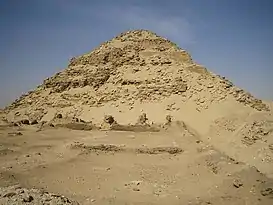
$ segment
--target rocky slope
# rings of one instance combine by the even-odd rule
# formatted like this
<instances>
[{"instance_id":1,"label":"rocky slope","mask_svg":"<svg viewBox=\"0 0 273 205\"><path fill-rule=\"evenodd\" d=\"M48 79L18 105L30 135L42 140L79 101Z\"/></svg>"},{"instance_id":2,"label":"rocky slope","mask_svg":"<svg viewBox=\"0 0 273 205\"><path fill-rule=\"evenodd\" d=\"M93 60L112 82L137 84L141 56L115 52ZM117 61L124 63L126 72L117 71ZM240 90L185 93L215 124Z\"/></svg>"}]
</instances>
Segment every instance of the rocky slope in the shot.
<instances>
[{"instance_id":1,"label":"rocky slope","mask_svg":"<svg viewBox=\"0 0 273 205\"><path fill-rule=\"evenodd\" d=\"M135 109L135 113L141 114L143 104L160 103L169 98L179 97L178 105L185 103L191 102L194 108L199 112L209 109L212 105L221 103L227 100L233 100L239 103L243 106L259 111L269 111L268 106L245 91L235 86L226 79L210 72L204 67L195 63L189 53L177 47L174 43L151 32L146 30L135 30L123 33L113 39L102 44L91 52L81 56L72 58L69 63L66 69L47 79L34 90L27 93L14 102L4 110L9 121L15 121L21 119L37 120L37 121L50 119L57 113L61 113L65 116L75 117L80 116L89 120L94 120L96 117L95 109L106 106L111 107L107 110L118 110L117 113L128 113ZM169 104L165 109L174 111L173 104Z\"/></svg>"},{"instance_id":2,"label":"rocky slope","mask_svg":"<svg viewBox=\"0 0 273 205\"><path fill-rule=\"evenodd\" d=\"M56 205L60 204L65 205L71 204L69 205L78 205L80 204L67 198L63 196L36 189L29 189L23 188L19 186L10 186L8 187L0 187L0 204L5 205L13 204L20 205L27 204L42 205L47 204Z\"/></svg>"},{"instance_id":3,"label":"rocky slope","mask_svg":"<svg viewBox=\"0 0 273 205\"><path fill-rule=\"evenodd\" d=\"M10 178L19 179L26 185L37 184L53 191L67 192L69 197L77 192L79 197L88 196L88 204L122 204L128 202L151 201L162 204L173 203L182 204L176 200L183 200L188 204L243 204L247 203L260 204L268 204L272 201L273 157L273 103L266 103L237 87L225 78L212 73L202 66L195 63L188 52L179 48L172 42L146 30L136 30L124 33L103 44L91 52L71 59L67 68L46 80L34 90L27 93L0 112L0 131L2 148L0 161L3 173L12 174ZM38 190L12 186L0 188L0 204L79 204L63 196ZM140 178L144 181L139 182L135 188L127 182ZM157 129L163 122L165 130ZM122 132L108 132L111 128ZM86 132L74 130L92 131ZM137 193L144 195L133 195Z\"/></svg>"}]
</instances>

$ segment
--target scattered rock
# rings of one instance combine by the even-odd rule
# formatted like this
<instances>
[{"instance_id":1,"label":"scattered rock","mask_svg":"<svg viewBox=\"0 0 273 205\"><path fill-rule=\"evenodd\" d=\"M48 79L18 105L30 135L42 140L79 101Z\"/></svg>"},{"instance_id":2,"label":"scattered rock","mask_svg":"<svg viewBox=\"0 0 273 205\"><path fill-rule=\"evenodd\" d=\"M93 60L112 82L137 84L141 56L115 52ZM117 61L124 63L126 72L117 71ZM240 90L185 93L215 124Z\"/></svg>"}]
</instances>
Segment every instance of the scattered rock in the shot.
<instances>
[{"instance_id":1,"label":"scattered rock","mask_svg":"<svg viewBox=\"0 0 273 205\"><path fill-rule=\"evenodd\" d=\"M175 155L176 154L182 153L184 150L182 148L176 147L161 147L151 148L147 148L143 147L145 148L140 148L136 149L136 153L143 154L154 154L167 153Z\"/></svg>"},{"instance_id":2,"label":"scattered rock","mask_svg":"<svg viewBox=\"0 0 273 205\"><path fill-rule=\"evenodd\" d=\"M241 182L239 179L235 179L233 182L233 186L237 188L241 188L239 187L243 186L242 180Z\"/></svg>"},{"instance_id":3,"label":"scattered rock","mask_svg":"<svg viewBox=\"0 0 273 205\"><path fill-rule=\"evenodd\" d=\"M16 122L14 122L11 124L15 127L21 126L20 125L20 123Z\"/></svg>"},{"instance_id":4,"label":"scattered rock","mask_svg":"<svg viewBox=\"0 0 273 205\"><path fill-rule=\"evenodd\" d=\"M7 193L6 193L2 196L4 197L8 197L9 198L15 196L17 194L14 192L9 192Z\"/></svg>"},{"instance_id":5,"label":"scattered rock","mask_svg":"<svg viewBox=\"0 0 273 205\"><path fill-rule=\"evenodd\" d=\"M48 123L48 126L51 127L55 127L54 124L50 123Z\"/></svg>"},{"instance_id":6,"label":"scattered rock","mask_svg":"<svg viewBox=\"0 0 273 205\"><path fill-rule=\"evenodd\" d=\"M61 115L60 113L56 115L57 120L58 119L62 119L63 118L62 113Z\"/></svg>"},{"instance_id":7,"label":"scattered rock","mask_svg":"<svg viewBox=\"0 0 273 205\"><path fill-rule=\"evenodd\" d=\"M219 167L216 165L218 164L212 161L209 161L208 159L207 164L207 165L211 170L214 174L218 174L219 170Z\"/></svg>"},{"instance_id":8,"label":"scattered rock","mask_svg":"<svg viewBox=\"0 0 273 205\"><path fill-rule=\"evenodd\" d=\"M109 115L105 115L104 118L104 122L111 125L116 122L115 121L115 120L113 116Z\"/></svg>"},{"instance_id":9,"label":"scattered rock","mask_svg":"<svg viewBox=\"0 0 273 205\"><path fill-rule=\"evenodd\" d=\"M264 196L269 196L273 197L273 188L268 187L270 188L265 188L260 191L261 195Z\"/></svg>"},{"instance_id":10,"label":"scattered rock","mask_svg":"<svg viewBox=\"0 0 273 205\"><path fill-rule=\"evenodd\" d=\"M23 202L30 202L34 200L33 196L26 194L24 195L23 196Z\"/></svg>"},{"instance_id":11,"label":"scattered rock","mask_svg":"<svg viewBox=\"0 0 273 205\"><path fill-rule=\"evenodd\" d=\"M76 122L72 123L74 122L70 123L65 123L61 124L57 124L53 127L58 127L67 128L73 130L82 130L89 131L94 129L96 127L90 123L86 123Z\"/></svg>"},{"instance_id":12,"label":"scattered rock","mask_svg":"<svg viewBox=\"0 0 273 205\"><path fill-rule=\"evenodd\" d=\"M20 121L22 124L26 125L30 125L30 124L29 120L25 119L24 119Z\"/></svg>"},{"instance_id":13,"label":"scattered rock","mask_svg":"<svg viewBox=\"0 0 273 205\"><path fill-rule=\"evenodd\" d=\"M9 132L8 135L11 136L19 136L24 135L20 132Z\"/></svg>"},{"instance_id":14,"label":"scattered rock","mask_svg":"<svg viewBox=\"0 0 273 205\"><path fill-rule=\"evenodd\" d=\"M138 119L138 124L146 124L146 123L148 119L146 113L144 113L140 115Z\"/></svg>"},{"instance_id":15,"label":"scattered rock","mask_svg":"<svg viewBox=\"0 0 273 205\"><path fill-rule=\"evenodd\" d=\"M34 125L38 124L38 121L36 120L32 120L34 121L30 121L32 122L29 124Z\"/></svg>"},{"instance_id":16,"label":"scattered rock","mask_svg":"<svg viewBox=\"0 0 273 205\"><path fill-rule=\"evenodd\" d=\"M11 186L9 187L0 187L0 204L2 205L19 204L40 205L48 204L57 205L57 204L64 205L79 205L79 203L77 202L60 195L55 194L46 192L42 190L34 189L29 189L23 188L16 186Z\"/></svg>"},{"instance_id":17,"label":"scattered rock","mask_svg":"<svg viewBox=\"0 0 273 205\"><path fill-rule=\"evenodd\" d=\"M166 118L167 124L171 123L172 121L172 116L171 115L167 115Z\"/></svg>"},{"instance_id":18,"label":"scattered rock","mask_svg":"<svg viewBox=\"0 0 273 205\"><path fill-rule=\"evenodd\" d=\"M79 118L79 122L82 123L86 123L84 120L80 119Z\"/></svg>"},{"instance_id":19,"label":"scattered rock","mask_svg":"<svg viewBox=\"0 0 273 205\"><path fill-rule=\"evenodd\" d=\"M268 145L269 149L273 152L273 143Z\"/></svg>"},{"instance_id":20,"label":"scattered rock","mask_svg":"<svg viewBox=\"0 0 273 205\"><path fill-rule=\"evenodd\" d=\"M119 146L110 144L106 144L92 145L87 146L83 144L76 143L71 145L71 148L76 149L81 149L85 152L100 152L109 153L107 152L114 153L130 153L145 154L153 155L167 153L173 155L179 154L184 152L185 151L181 148L177 147L155 147L151 148L143 146L144 147L138 148L128 148L124 145L125 146Z\"/></svg>"},{"instance_id":21,"label":"scattered rock","mask_svg":"<svg viewBox=\"0 0 273 205\"><path fill-rule=\"evenodd\" d=\"M41 122L40 123L38 127L37 132L38 132L46 128L53 128L56 126L54 124L50 122L43 121Z\"/></svg>"}]
</instances>

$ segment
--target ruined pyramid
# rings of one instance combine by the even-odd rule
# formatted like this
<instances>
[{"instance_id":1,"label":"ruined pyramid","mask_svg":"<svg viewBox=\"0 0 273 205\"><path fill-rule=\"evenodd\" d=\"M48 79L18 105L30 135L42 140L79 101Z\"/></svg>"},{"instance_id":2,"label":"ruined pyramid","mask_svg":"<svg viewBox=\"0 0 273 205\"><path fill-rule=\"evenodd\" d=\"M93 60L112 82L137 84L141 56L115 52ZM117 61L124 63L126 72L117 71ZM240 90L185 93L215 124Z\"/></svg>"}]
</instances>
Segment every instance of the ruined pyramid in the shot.
<instances>
[{"instance_id":1,"label":"ruined pyramid","mask_svg":"<svg viewBox=\"0 0 273 205\"><path fill-rule=\"evenodd\" d=\"M174 43L147 30L134 30L123 33L109 41L105 42L89 53L71 59L67 68L47 79L35 89L23 95L9 106L4 109L7 121L12 122L22 119L45 121L51 120L57 113L61 113L64 117L75 117L99 123L105 114L112 114L123 124L133 123L142 112L147 113L151 122L163 121L167 113L184 120L191 114L194 122L194 113L202 113L208 110L220 109L218 105L223 105L226 114L234 107L258 111L269 111L268 106L261 100L257 99L247 92L235 86L225 78L212 73L202 66L195 63L188 52L180 48ZM234 104L226 106L228 101Z\"/></svg>"}]
</instances>

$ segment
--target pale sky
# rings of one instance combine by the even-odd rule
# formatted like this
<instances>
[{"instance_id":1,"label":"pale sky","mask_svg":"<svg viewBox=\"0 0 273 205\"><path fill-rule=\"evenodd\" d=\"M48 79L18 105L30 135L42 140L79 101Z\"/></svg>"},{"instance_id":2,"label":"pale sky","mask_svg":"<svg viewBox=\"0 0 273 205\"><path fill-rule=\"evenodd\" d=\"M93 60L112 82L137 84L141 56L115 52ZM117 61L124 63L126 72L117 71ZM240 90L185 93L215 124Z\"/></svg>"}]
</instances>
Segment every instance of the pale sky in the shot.
<instances>
[{"instance_id":1,"label":"pale sky","mask_svg":"<svg viewBox=\"0 0 273 205\"><path fill-rule=\"evenodd\" d=\"M90 51L100 44L129 29L147 29L171 40L190 53L195 61L215 73L226 77L236 85L250 92L260 98L273 100L273 1L268 0L139 0L25 0L15 0L11 1L0 1L0 95L0 108L13 101L23 93L33 89L46 78L61 70L65 69L70 58Z\"/></svg>"}]
</instances>

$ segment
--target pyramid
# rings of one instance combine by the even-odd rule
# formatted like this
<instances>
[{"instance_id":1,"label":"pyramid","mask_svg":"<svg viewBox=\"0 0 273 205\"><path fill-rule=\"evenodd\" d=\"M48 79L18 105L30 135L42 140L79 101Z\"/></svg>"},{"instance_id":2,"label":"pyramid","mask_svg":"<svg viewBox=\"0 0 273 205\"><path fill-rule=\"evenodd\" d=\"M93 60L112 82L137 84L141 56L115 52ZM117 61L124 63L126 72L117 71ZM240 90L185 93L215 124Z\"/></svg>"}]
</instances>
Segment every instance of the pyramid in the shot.
<instances>
[{"instance_id":1,"label":"pyramid","mask_svg":"<svg viewBox=\"0 0 273 205\"><path fill-rule=\"evenodd\" d=\"M100 121L103 115L111 113L125 123L133 122L141 112L150 113L154 121L163 119L167 113L175 115L179 110L183 113L189 110L183 105L190 105L191 109L199 113L205 112L215 106L233 101L238 106L249 110L262 111L269 111L268 106L261 100L257 99L247 92L235 86L228 80L209 71L203 66L196 63L188 52L180 48L174 43L148 30L133 30L121 34L109 41L103 43L92 51L81 56L73 57L70 61L67 68L47 79L35 89L23 95L9 106L4 109L8 121L15 121L24 118L31 120L50 120L57 112L65 116L79 116L83 119L95 121ZM177 113L177 117L183 115Z\"/></svg>"}]
</instances>

